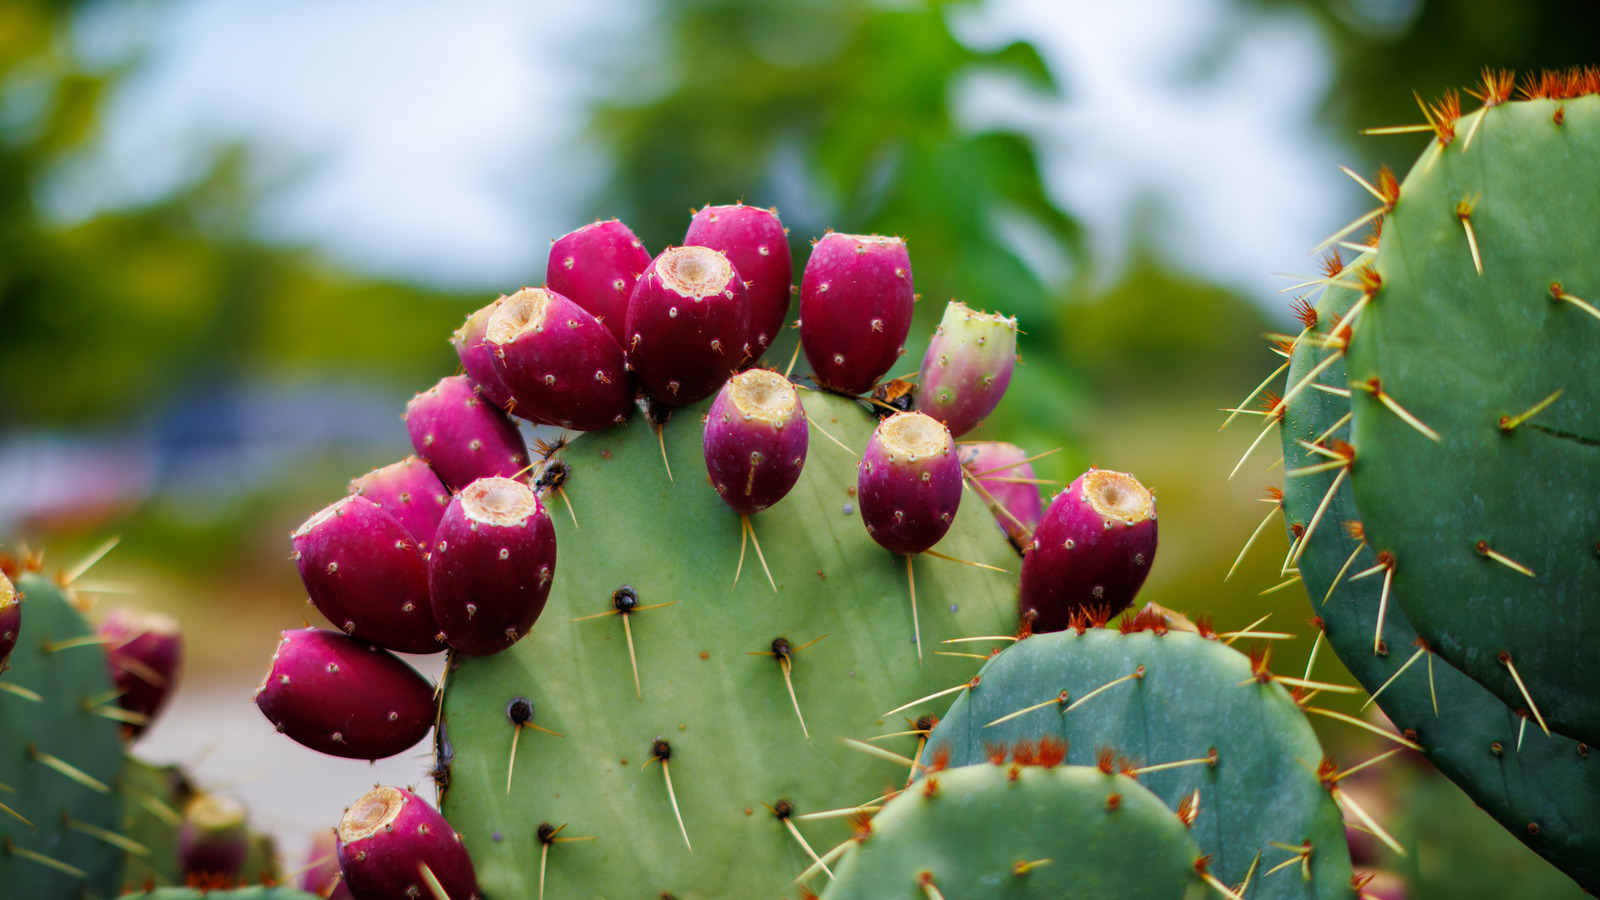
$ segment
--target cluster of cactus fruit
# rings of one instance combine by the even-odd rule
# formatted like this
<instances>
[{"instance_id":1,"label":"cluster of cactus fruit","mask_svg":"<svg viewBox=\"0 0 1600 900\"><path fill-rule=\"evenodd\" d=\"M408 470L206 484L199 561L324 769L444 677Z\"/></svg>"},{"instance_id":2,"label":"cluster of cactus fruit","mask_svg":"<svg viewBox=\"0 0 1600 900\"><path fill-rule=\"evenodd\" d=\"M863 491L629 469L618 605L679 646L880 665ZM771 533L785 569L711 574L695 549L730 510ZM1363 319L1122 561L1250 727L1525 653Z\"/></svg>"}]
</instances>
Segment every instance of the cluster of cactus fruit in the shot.
<instances>
[{"instance_id":1,"label":"cluster of cactus fruit","mask_svg":"<svg viewBox=\"0 0 1600 900\"><path fill-rule=\"evenodd\" d=\"M1303 330L1279 345L1287 361L1258 391L1287 370L1284 391L1263 404L1269 425L1280 423L1286 478L1276 495L1293 546L1282 568L1305 583L1323 638L1412 744L1508 830L1591 892L1600 890L1600 763L1589 749L1600 736L1600 696L1593 677L1600 606L1600 287L1600 68L1547 73L1518 84L1510 73L1486 71L1475 94L1483 107L1463 116L1454 93L1427 109L1429 144L1403 182L1385 170L1367 187L1381 205L1338 235L1324 268L1320 297L1296 302ZM1369 221L1373 227L1365 243L1343 239Z\"/></svg>"},{"instance_id":2,"label":"cluster of cactus fruit","mask_svg":"<svg viewBox=\"0 0 1600 900\"><path fill-rule=\"evenodd\" d=\"M681 245L652 256L622 222L595 222L553 242L545 288L524 288L473 313L453 338L464 371L415 396L403 417L417 455L363 476L290 538L310 603L335 627L285 631L254 701L280 732L313 750L358 760L394 756L432 735L437 808L410 788L379 786L351 804L296 891L264 884L231 897L427 898L807 896L824 876L823 897L1357 898L1373 888L1353 867L1344 817L1393 842L1340 784L1350 772L1325 755L1306 718L1330 684L1273 674L1267 652L1231 646L1273 634L1229 632L1156 606L1130 611L1157 550L1154 494L1128 474L1091 468L1044 505L1027 453L1009 444L959 441L999 404L1016 362L1017 321L950 302L914 380L885 378L904 351L916 298L907 244L897 238L829 233L815 242L798 287L803 375L760 365L790 315L794 275L786 232L774 211L737 204L697 210ZM1600 576L1594 454L1600 441L1594 335L1600 241L1580 213L1600 207L1600 74L1547 76L1514 103L1508 76L1486 76L1481 112L1428 111L1438 138L1404 184L1380 177L1376 215L1386 229L1350 268L1335 261L1303 333L1284 346L1290 385L1265 413L1282 424L1289 471L1281 501L1295 544L1285 565L1312 586L1324 638L1401 729L1384 736L1421 751L1534 848L1593 889L1600 838L1583 814L1600 795L1586 742L1596 735L1595 693L1582 685ZM157 712L176 668L175 630L112 616L96 636L61 586L31 574L0 586L0 713L0 776L7 776L0 885L41 885L23 896L188 896L155 846L173 847L203 889L236 883L244 863L242 813L213 798L177 805L188 784L126 757L123 746ZM394 654L447 652L437 686ZM531 455L517 417L537 429ZM1551 735L1522 737L1528 718Z\"/></svg>"}]
</instances>

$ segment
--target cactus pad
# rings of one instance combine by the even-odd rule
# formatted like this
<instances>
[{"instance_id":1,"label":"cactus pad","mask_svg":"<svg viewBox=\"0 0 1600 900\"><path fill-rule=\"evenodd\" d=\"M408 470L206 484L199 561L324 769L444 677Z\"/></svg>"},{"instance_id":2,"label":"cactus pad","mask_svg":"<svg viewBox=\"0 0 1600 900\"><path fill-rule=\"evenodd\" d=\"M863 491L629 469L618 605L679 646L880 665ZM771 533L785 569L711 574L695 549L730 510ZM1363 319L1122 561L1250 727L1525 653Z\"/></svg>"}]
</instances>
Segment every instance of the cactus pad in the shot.
<instances>
[{"instance_id":1,"label":"cactus pad","mask_svg":"<svg viewBox=\"0 0 1600 900\"><path fill-rule=\"evenodd\" d=\"M983 898L1097 900L1200 900L1211 893L1195 868L1202 853L1174 812L1133 779L1087 766L1027 766L1014 771L1002 766L976 765L938 773L889 802L870 822L870 832L841 858L823 900L927 900L937 897L979 900Z\"/></svg>"},{"instance_id":2,"label":"cactus pad","mask_svg":"<svg viewBox=\"0 0 1600 900\"><path fill-rule=\"evenodd\" d=\"M1594 688L1600 652L1600 496L1594 489L1600 469L1600 230L1600 95L1501 103L1460 118L1440 118L1441 129L1400 187L1386 198L1382 234L1373 268L1357 276L1369 300L1354 323L1347 353L1356 458L1350 476L1368 542L1393 558L1393 597L1433 650L1514 707L1527 707L1553 730L1590 743L1600 742L1600 694ZM1514 421L1552 396L1555 401L1524 421Z\"/></svg>"},{"instance_id":3,"label":"cactus pad","mask_svg":"<svg viewBox=\"0 0 1600 900\"><path fill-rule=\"evenodd\" d=\"M37 700L11 689L0 694L0 785L0 801L15 814L0 810L0 895L10 900L58 900L116 894L125 850L116 844L123 804L114 787L124 757L117 722L96 712L115 707L117 694L110 684L105 656L87 622L60 588L47 578L31 575L19 578L15 587L24 596L27 625L12 656L6 684L37 696Z\"/></svg>"},{"instance_id":4,"label":"cactus pad","mask_svg":"<svg viewBox=\"0 0 1600 900\"><path fill-rule=\"evenodd\" d=\"M838 739L874 734L888 698L918 696L970 677L971 661L928 654L918 666L904 559L884 551L865 533L856 498L855 456L818 434L800 479L787 498L750 519L778 592L757 571L753 547L736 589L732 586L741 555L741 520L703 481L701 404L676 412L661 436L677 481L668 480L654 428L640 416L620 428L587 434L560 452L571 469L563 487L578 522L573 526L560 494L548 493L561 555L547 607L532 632L510 650L488 657L455 657L446 676L443 725L454 755L441 810L465 838L486 897L537 897L543 868L547 896L649 897L781 896L812 860L764 805L788 798L799 814L852 805L882 793L885 782L904 781L905 769L847 748ZM1013 577L941 560L915 562L924 641L1010 628ZM941 551L1015 570L1015 556L979 502L964 502ZM877 421L856 401L810 392L803 398L811 422L860 453ZM849 835L843 818L801 824L813 846L832 846ZM566 826L559 838L596 837L593 841L539 843L539 825ZM783 657L772 655L776 638L789 641Z\"/></svg>"},{"instance_id":5,"label":"cactus pad","mask_svg":"<svg viewBox=\"0 0 1600 900\"><path fill-rule=\"evenodd\" d=\"M952 766L978 764L997 748L1048 738L1066 743L1068 762L1093 765L1103 750L1127 757L1134 768L1189 761L1187 765L1139 773L1139 780L1175 811L1199 790L1198 814L1190 829L1202 852L1212 855L1211 870L1225 883L1238 884L1256 867L1250 898L1350 898L1352 870L1338 806L1317 775L1323 752L1308 722L1288 693L1260 663L1218 641L1194 633L1171 631L1152 621L1157 629L1127 633L1101 628L1033 635L1000 652L980 672L975 686L961 694L928 738L922 761L933 765L946 754ZM1268 876L1260 874L1296 857L1294 849L1309 845L1309 881L1296 864Z\"/></svg>"}]
</instances>

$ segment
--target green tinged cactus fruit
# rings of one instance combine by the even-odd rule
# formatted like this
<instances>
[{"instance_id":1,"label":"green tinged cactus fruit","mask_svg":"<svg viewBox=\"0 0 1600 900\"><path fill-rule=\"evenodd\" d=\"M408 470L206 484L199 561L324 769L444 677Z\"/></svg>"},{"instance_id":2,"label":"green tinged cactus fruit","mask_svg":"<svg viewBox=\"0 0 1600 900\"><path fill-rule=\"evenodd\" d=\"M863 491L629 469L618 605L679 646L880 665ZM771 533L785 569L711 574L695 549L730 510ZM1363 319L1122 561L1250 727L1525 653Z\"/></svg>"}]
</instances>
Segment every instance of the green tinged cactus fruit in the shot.
<instances>
[{"instance_id":1,"label":"green tinged cactus fruit","mask_svg":"<svg viewBox=\"0 0 1600 900\"><path fill-rule=\"evenodd\" d=\"M955 438L962 437L995 409L1009 386L1016 360L1017 320L1013 317L974 311L962 303L953 300L948 304L921 364L916 409L946 424Z\"/></svg>"},{"instance_id":2,"label":"green tinged cactus fruit","mask_svg":"<svg viewBox=\"0 0 1600 900\"><path fill-rule=\"evenodd\" d=\"M1133 778L1089 767L976 765L932 774L885 805L860 831L857 841L840 860L822 900L981 900L988 897L1016 900L1196 900L1215 895L1203 879L1203 856L1181 818Z\"/></svg>"},{"instance_id":3,"label":"green tinged cactus fruit","mask_svg":"<svg viewBox=\"0 0 1600 900\"><path fill-rule=\"evenodd\" d=\"M1381 629L1381 653L1372 652L1383 591L1382 571L1362 579L1350 577L1378 566L1377 552L1367 543L1350 485L1333 469L1286 478L1282 501L1291 536L1306 535L1297 561L1326 642L1394 724L1419 745L1427 759L1510 832L1593 893L1600 892L1600 828L1594 827L1592 811L1600 807L1600 758L1591 758L1590 749L1569 737L1540 735L1527 708L1515 709L1450 664L1430 653L1397 603L1389 602ZM1329 461L1305 445L1349 441L1350 399L1315 387L1298 393L1285 407L1282 434L1286 470L1295 471ZM1305 322L1313 335L1325 335L1363 295L1357 289L1332 286ZM1334 351L1305 340L1293 352L1286 383L1295 385ZM1316 375L1313 383L1336 391L1348 383L1342 360L1333 360Z\"/></svg>"},{"instance_id":4,"label":"green tinged cactus fruit","mask_svg":"<svg viewBox=\"0 0 1600 900\"><path fill-rule=\"evenodd\" d=\"M0 895L10 900L46 900L115 895L128 842L119 831L123 802L114 787L124 759L118 724L124 719L97 637L62 588L40 575L20 576L15 586L25 598L27 624L0 689L0 805Z\"/></svg>"},{"instance_id":5,"label":"green tinged cactus fruit","mask_svg":"<svg viewBox=\"0 0 1600 900\"><path fill-rule=\"evenodd\" d=\"M1600 196L1600 76L1584 72L1554 95L1510 103L1510 75L1485 77L1485 108L1461 117L1449 100L1431 114L1437 134L1402 184L1386 179L1377 187L1384 222L1374 263L1345 279L1365 294L1351 317L1345 354L1352 399L1354 461L1348 472L1368 544L1384 556L1394 602L1435 652L1513 706L1529 709L1537 725L1589 743L1600 743L1600 640L1600 494L1595 491L1600 460Z\"/></svg>"},{"instance_id":6,"label":"green tinged cactus fruit","mask_svg":"<svg viewBox=\"0 0 1600 900\"><path fill-rule=\"evenodd\" d=\"M1229 886L1251 879L1250 898L1352 898L1352 870L1333 779L1336 774L1299 706L1280 682L1298 683L1270 673L1263 655L1245 656L1211 635L1171 630L1163 618L1149 611L1127 623L1128 633L1102 627L1028 636L990 659L928 736L921 755L924 764L962 766L1003 759L1009 747L1015 762L1027 763L1042 745L1065 746L1069 763L1121 767L1187 820L1201 851L1211 856L1211 872Z\"/></svg>"},{"instance_id":7,"label":"green tinged cactus fruit","mask_svg":"<svg viewBox=\"0 0 1600 900\"><path fill-rule=\"evenodd\" d=\"M165 887L142 891L135 891L120 895L125 900L318 900L317 895L283 886L252 886L226 890L215 890L184 887Z\"/></svg>"},{"instance_id":8,"label":"green tinged cactus fruit","mask_svg":"<svg viewBox=\"0 0 1600 900\"><path fill-rule=\"evenodd\" d=\"M203 794L194 798L185 809L183 822L178 835L178 853L184 883L235 883L242 873L249 846L250 839L246 825L244 808L234 800L220 795Z\"/></svg>"},{"instance_id":9,"label":"green tinged cactus fruit","mask_svg":"<svg viewBox=\"0 0 1600 900\"><path fill-rule=\"evenodd\" d=\"M599 897L793 896L790 882L812 862L787 828L762 805L788 800L812 847L834 846L850 835L844 818L799 821L797 816L864 803L905 778L906 769L839 743L877 733L889 699L919 696L971 677L971 660L928 654L919 668L902 560L884 552L867 534L860 518L853 453L818 435L798 482L783 500L759 515L762 545L779 594L763 580L745 578L732 588L740 556L742 518L699 479L668 480L652 424L637 416L624 427L586 434L559 451L570 471L562 487L581 527L554 515L561 555L546 608L534 630L509 650L489 657L454 657L446 676L437 771L446 782L441 809L466 842L486 897ZM1009 629L1015 615L1010 577L942 560L918 560L923 637L934 647L942 639ZM964 559L1015 568L1015 555L979 503L965 504L939 548ZM857 452L865 447L877 421L856 401L817 392L803 396L808 420ZM702 470L701 403L663 425L673 472Z\"/></svg>"}]
</instances>

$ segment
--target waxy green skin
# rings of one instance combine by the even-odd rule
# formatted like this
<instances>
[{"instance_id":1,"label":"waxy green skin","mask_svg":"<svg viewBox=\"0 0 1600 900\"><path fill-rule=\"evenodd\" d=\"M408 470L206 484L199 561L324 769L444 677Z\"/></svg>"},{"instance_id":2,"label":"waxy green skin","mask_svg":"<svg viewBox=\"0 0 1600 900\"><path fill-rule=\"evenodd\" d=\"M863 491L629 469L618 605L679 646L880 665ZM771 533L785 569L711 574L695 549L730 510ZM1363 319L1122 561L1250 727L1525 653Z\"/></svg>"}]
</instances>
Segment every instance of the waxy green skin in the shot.
<instances>
[{"instance_id":1,"label":"waxy green skin","mask_svg":"<svg viewBox=\"0 0 1600 900\"><path fill-rule=\"evenodd\" d=\"M1202 853L1180 819L1157 797L1127 776L1106 774L1091 766L1023 767L1012 776L1008 766L976 765L937 773L937 790L930 796L919 786L894 798L873 818L871 834L839 859L822 900L927 900L921 882L924 872L944 898L1030 900L1203 900L1211 890L1200 878L1194 864ZM1043 860L1049 862L1017 874L1016 864ZM1107 800L1117 794L1114 810Z\"/></svg>"},{"instance_id":2,"label":"waxy green skin","mask_svg":"<svg viewBox=\"0 0 1600 900\"><path fill-rule=\"evenodd\" d=\"M1495 695L1441 658L1420 658L1395 678L1416 652L1417 634L1395 596L1387 608L1382 636L1387 652L1374 654L1373 641L1382 587L1381 575L1353 581L1348 577L1377 564L1375 551L1347 533L1343 523L1361 521L1348 480L1338 487L1298 561L1314 614L1322 618L1324 639L1367 692L1382 691L1375 702L1398 728L1414 735L1426 757L1511 833L1593 893L1600 893L1600 832L1593 812L1600 808L1600 754L1583 755L1576 740L1556 735L1546 738L1532 721L1526 723ZM1287 404L1282 434L1287 471L1324 460L1296 443L1320 437L1350 411L1349 399L1310 388ZM1307 526L1338 474L1329 471L1285 479L1283 500L1287 523ZM1334 286L1317 305L1321 334L1360 298L1358 291ZM1296 384L1331 352L1304 342L1293 353L1286 384ZM1348 382L1342 360L1319 374L1317 382L1337 389ZM1333 430L1331 438L1350 441L1349 425ZM1343 568L1346 572L1330 596L1329 589Z\"/></svg>"},{"instance_id":3,"label":"waxy green skin","mask_svg":"<svg viewBox=\"0 0 1600 900\"><path fill-rule=\"evenodd\" d=\"M1556 100L1513 102L1460 118L1452 144L1432 142L1401 186L1399 200L1385 218L1375 268L1383 282L1356 323L1346 360L1351 384L1378 378L1383 391L1442 437L1438 444L1421 434L1366 391L1353 396L1354 495L1370 544L1395 556L1394 595L1407 618L1437 653L1514 707L1529 706L1500 656L1507 652L1551 730L1600 745L1600 639L1600 393L1600 320L1551 295L1552 281L1592 304L1600 298L1600 96L1562 100L1563 123L1555 123ZM1524 412L1560 388L1561 398L1521 427L1503 433L1499 419ZM1482 257L1483 275L1476 274L1458 208L1461 201L1473 202L1470 219ZM1479 540L1536 573L1530 578L1477 552ZM1482 117L1469 151L1464 137Z\"/></svg>"},{"instance_id":4,"label":"waxy green skin","mask_svg":"<svg viewBox=\"0 0 1600 900\"><path fill-rule=\"evenodd\" d=\"M9 684L38 693L43 699L36 703L10 692L0 692L0 781L16 792L0 792L0 801L36 826L31 827L0 811L0 840L79 869L84 875L69 875L0 848L0 896L10 900L58 900L94 895L117 896L125 851L88 834L64 827L64 817L112 832L119 828L124 800L114 789L124 758L118 723L89 711L92 702L116 708L104 652L94 643L47 652L45 646L91 635L93 630L53 581L35 574L19 577L15 588L25 596L27 639L18 642L5 678ZM62 759L99 782L105 791L83 785L41 763L30 749Z\"/></svg>"},{"instance_id":5,"label":"waxy green skin","mask_svg":"<svg viewBox=\"0 0 1600 900\"><path fill-rule=\"evenodd\" d=\"M577 439L560 454L573 469L564 485L581 529L559 507L551 512L561 554L547 607L533 631L510 650L487 658L458 658L445 683L444 720L455 760L441 810L464 837L486 897L537 897L541 848L535 836L538 824L567 825L561 836L596 836L598 840L550 845L545 896L653 897L666 890L678 898L792 896L790 881L811 863L794 839L762 805L789 798L800 814L862 803L905 781L904 767L841 746L840 737L863 738L886 730L879 718L894 704L971 678L974 661L928 653L918 665L903 558L885 554L865 531L854 495L856 458L818 435L797 485L782 501L751 520L779 590L775 595L750 547L737 588L730 590L739 556L740 519L702 479L701 403L671 417L663 437L677 481L668 481L654 429L643 419ZM916 561L921 630L928 649L951 637L1009 631L1014 621L1015 555L980 503L965 503L939 550L1012 570L1011 576L929 558ZM803 396L809 419L860 452L877 422L854 400L813 392ZM616 615L571 622L612 609L611 594L625 583L637 589L640 605L674 604L630 615L643 698L636 696L623 624ZM826 639L793 654L793 683L811 740L802 734L776 657L762 655L780 635L797 647L825 635ZM506 774L514 735L506 704L518 695L534 703L534 723L566 737L523 728L509 797ZM686 847L669 803L661 763L649 762L656 735L671 742L670 776L694 853ZM845 819L797 823L818 852L849 837Z\"/></svg>"},{"instance_id":6,"label":"waxy green skin","mask_svg":"<svg viewBox=\"0 0 1600 900\"><path fill-rule=\"evenodd\" d=\"M1228 885L1243 882L1259 851L1262 872L1294 855L1271 844L1313 845L1310 883L1298 877L1261 879L1251 898L1352 898L1350 858L1338 805L1314 773L1323 752L1306 718L1280 684L1255 681L1249 658L1220 641L1184 631L1121 633L1114 629L1090 628L1082 636L1071 630L1031 636L1014 644L990 660L979 673L979 684L960 694L928 738L921 761L929 765L946 751L951 767L985 762L989 745L1008 745L1050 737L1068 743L1068 763L1093 766L1100 748L1109 748L1143 766L1205 758L1215 749L1216 764L1197 764L1143 774L1138 779L1173 810L1198 787L1200 814L1191 829L1201 851L1212 856L1210 871ZM1118 683L1070 712L1056 702L994 726L989 723L1068 692L1068 704L1143 666L1143 677ZM913 716L942 700L907 710Z\"/></svg>"}]
</instances>

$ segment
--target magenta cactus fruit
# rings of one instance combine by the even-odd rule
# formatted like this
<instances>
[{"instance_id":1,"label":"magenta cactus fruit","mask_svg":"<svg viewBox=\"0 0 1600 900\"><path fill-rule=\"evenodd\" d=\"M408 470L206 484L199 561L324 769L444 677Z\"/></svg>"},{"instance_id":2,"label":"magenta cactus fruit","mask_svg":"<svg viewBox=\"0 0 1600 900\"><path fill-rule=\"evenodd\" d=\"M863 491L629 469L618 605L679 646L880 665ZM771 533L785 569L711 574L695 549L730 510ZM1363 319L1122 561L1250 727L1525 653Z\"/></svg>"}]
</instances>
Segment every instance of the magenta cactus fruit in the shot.
<instances>
[{"instance_id":1,"label":"magenta cactus fruit","mask_svg":"<svg viewBox=\"0 0 1600 900\"><path fill-rule=\"evenodd\" d=\"M416 395L407 406L404 418L415 451L435 472L446 487L456 491L477 478L495 476L515 476L528 466L526 446L517 427L505 412L479 395L472 380L466 376L449 376L442 379L432 388Z\"/></svg>"},{"instance_id":2,"label":"magenta cactus fruit","mask_svg":"<svg viewBox=\"0 0 1600 900\"><path fill-rule=\"evenodd\" d=\"M963 480L954 442L945 426L922 413L899 412L880 423L868 443L858 467L858 498L863 522L875 541L893 553L908 556L923 552L938 543L949 530L959 505Z\"/></svg>"},{"instance_id":3,"label":"magenta cactus fruit","mask_svg":"<svg viewBox=\"0 0 1600 900\"><path fill-rule=\"evenodd\" d=\"M602 322L570 299L554 291L540 288L526 288L503 300L487 325L486 346L495 371L511 393L517 413L539 422L586 432L622 423L631 409L634 393L621 346Z\"/></svg>"},{"instance_id":4,"label":"magenta cactus fruit","mask_svg":"<svg viewBox=\"0 0 1600 900\"><path fill-rule=\"evenodd\" d=\"M426 560L422 548L400 520L364 496L349 495L313 515L291 535L294 557L312 604L337 628L350 635L398 652L431 653L444 649L436 639L438 630L429 601Z\"/></svg>"},{"instance_id":5,"label":"magenta cactus fruit","mask_svg":"<svg viewBox=\"0 0 1600 900\"><path fill-rule=\"evenodd\" d=\"M459 835L439 812L414 793L397 787L380 786L364 795L347 809L337 831L337 855L344 882L358 900L411 900L436 896L423 867L450 900L481 900L475 869Z\"/></svg>"},{"instance_id":6,"label":"magenta cactus fruit","mask_svg":"<svg viewBox=\"0 0 1600 900\"><path fill-rule=\"evenodd\" d=\"M151 611L123 607L112 610L96 632L104 640L109 672L113 685L121 692L117 702L124 709L145 718L145 722L126 722L123 728L129 736L139 736L165 706L174 692L182 662L183 639L178 622L171 617Z\"/></svg>"},{"instance_id":7,"label":"magenta cactus fruit","mask_svg":"<svg viewBox=\"0 0 1600 900\"><path fill-rule=\"evenodd\" d=\"M350 890L341 877L337 856L337 839L333 829L316 833L308 852L298 884L301 889L309 893L332 900L353 900Z\"/></svg>"},{"instance_id":8,"label":"magenta cactus fruit","mask_svg":"<svg viewBox=\"0 0 1600 900\"><path fill-rule=\"evenodd\" d=\"M16 644L21 629L22 613L20 598L11 582L4 574L0 572L0 675L8 668L10 655Z\"/></svg>"},{"instance_id":9,"label":"magenta cactus fruit","mask_svg":"<svg viewBox=\"0 0 1600 900\"><path fill-rule=\"evenodd\" d=\"M201 794L189 802L184 811L177 838L179 862L184 881L191 884L202 883L211 884L236 882L241 873L250 847L244 807L232 799L214 794Z\"/></svg>"},{"instance_id":10,"label":"magenta cactus fruit","mask_svg":"<svg viewBox=\"0 0 1600 900\"><path fill-rule=\"evenodd\" d=\"M417 744L432 728L436 710L433 686L413 668L384 649L333 631L309 628L285 632L253 700L278 730L304 746L333 756L371 760L393 756Z\"/></svg>"},{"instance_id":11,"label":"magenta cactus fruit","mask_svg":"<svg viewBox=\"0 0 1600 900\"><path fill-rule=\"evenodd\" d=\"M684 245L709 247L725 254L747 286L750 306L749 337L753 361L758 360L780 332L788 316L792 297L793 266L787 235L775 209L765 209L741 204L708 206L696 211L684 239Z\"/></svg>"},{"instance_id":12,"label":"magenta cactus fruit","mask_svg":"<svg viewBox=\"0 0 1600 900\"><path fill-rule=\"evenodd\" d=\"M998 524L1015 546L1021 548L1026 546L1043 515L1043 504L1027 454L1013 444L1002 442L983 442L963 446L961 453L961 462L966 475L992 512Z\"/></svg>"},{"instance_id":13,"label":"magenta cactus fruit","mask_svg":"<svg viewBox=\"0 0 1600 900\"><path fill-rule=\"evenodd\" d=\"M749 369L733 377L721 390L709 409L704 436L704 453L710 480L725 504L746 516L770 507L787 495L799 478L805 462L809 436L805 412L795 387L779 373L763 369Z\"/></svg>"},{"instance_id":14,"label":"magenta cactus fruit","mask_svg":"<svg viewBox=\"0 0 1600 900\"><path fill-rule=\"evenodd\" d=\"M620 346L627 346L624 330L630 297L640 276L651 263L651 255L628 227L616 219L592 223L556 239L552 244L547 268L546 285L550 290L566 297L587 311L605 325Z\"/></svg>"},{"instance_id":15,"label":"magenta cactus fruit","mask_svg":"<svg viewBox=\"0 0 1600 900\"><path fill-rule=\"evenodd\" d=\"M898 237L829 233L815 243L802 276L800 297L801 341L817 382L832 391L854 395L867 392L886 374L903 352L912 317L915 298L910 260L904 242Z\"/></svg>"},{"instance_id":16,"label":"magenta cactus fruit","mask_svg":"<svg viewBox=\"0 0 1600 900\"><path fill-rule=\"evenodd\" d=\"M943 422L957 439L971 430L996 407L1010 382L1016 359L1017 320L1013 317L974 311L961 302L952 300L947 306L921 365L915 409Z\"/></svg>"},{"instance_id":17,"label":"magenta cactus fruit","mask_svg":"<svg viewBox=\"0 0 1600 900\"><path fill-rule=\"evenodd\" d=\"M722 252L703 247L687 246L667 249L651 263L636 285L628 306L626 351L629 364L649 396L669 406L683 406L714 394L753 353L748 341L749 305L747 289L735 267Z\"/></svg>"},{"instance_id":18,"label":"magenta cactus fruit","mask_svg":"<svg viewBox=\"0 0 1600 900\"><path fill-rule=\"evenodd\" d=\"M487 478L471 483L452 499L429 551L428 570L433 607L443 640L454 650L474 656L492 655L508 648L529 631L547 601L556 562L556 538L548 513L529 486L507 478Z\"/></svg>"},{"instance_id":19,"label":"magenta cactus fruit","mask_svg":"<svg viewBox=\"0 0 1600 900\"><path fill-rule=\"evenodd\" d=\"M1154 495L1130 474L1091 468L1052 500L1023 559L1020 580L1019 614L1032 620L1033 631L1060 631L1068 627L1074 614L1093 612L1110 617L1128 609L1148 575L1157 547L1157 524Z\"/></svg>"},{"instance_id":20,"label":"magenta cactus fruit","mask_svg":"<svg viewBox=\"0 0 1600 900\"><path fill-rule=\"evenodd\" d=\"M431 539L450 497L449 492L430 467L414 454L399 462L376 469L351 481L348 492L368 499L399 520L417 544L422 545Z\"/></svg>"},{"instance_id":21,"label":"magenta cactus fruit","mask_svg":"<svg viewBox=\"0 0 1600 900\"><path fill-rule=\"evenodd\" d=\"M505 298L501 297L469 315L464 324L454 332L451 341L466 373L474 382L484 397L499 408L512 412L510 392L501 381L490 360L484 337L489 319Z\"/></svg>"}]
</instances>

